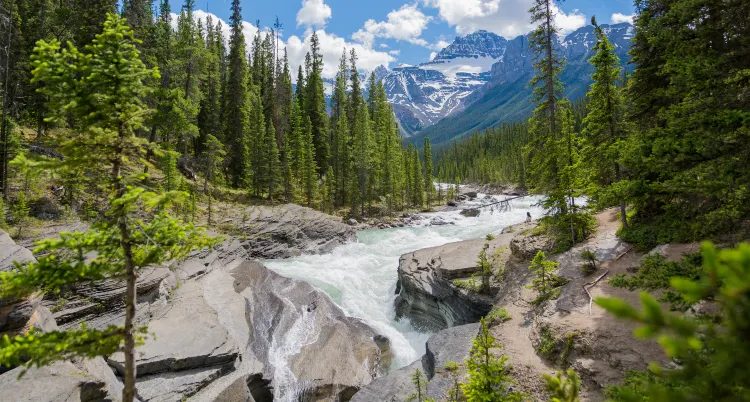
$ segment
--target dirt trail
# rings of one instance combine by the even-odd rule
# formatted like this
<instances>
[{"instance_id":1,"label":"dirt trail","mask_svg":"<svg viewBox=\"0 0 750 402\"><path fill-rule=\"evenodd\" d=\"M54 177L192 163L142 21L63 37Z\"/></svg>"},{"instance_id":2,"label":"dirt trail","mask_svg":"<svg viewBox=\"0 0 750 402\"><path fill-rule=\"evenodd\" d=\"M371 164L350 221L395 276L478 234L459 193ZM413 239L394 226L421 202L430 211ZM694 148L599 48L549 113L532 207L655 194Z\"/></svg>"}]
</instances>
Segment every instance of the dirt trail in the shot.
<instances>
[{"instance_id":1,"label":"dirt trail","mask_svg":"<svg viewBox=\"0 0 750 402\"><path fill-rule=\"evenodd\" d=\"M546 399L541 374L551 374L562 368L558 361L552 362L540 356L534 348L539 344L541 328L548 327L556 339L564 339L565 335L574 334L574 343L568 359L568 366L578 371L583 380L584 389L582 401L599 401L604 399L602 388L620 381L625 370L644 370L651 361L665 362L665 358L658 344L637 339L631 334L635 326L628 322L617 320L594 303L589 315L589 298L581 287L584 283L593 281L608 270L607 275L590 290L593 297L618 297L638 306L638 293L611 287L606 281L616 274L627 273L629 268L637 267L643 254L632 251L630 246L617 238L616 233L619 228L618 216L614 210L607 210L596 215L599 230L589 240L567 252L552 258L560 263L557 273L571 281L563 287L560 298L538 307L531 306L530 302L535 296L532 290L525 288L531 281L531 275L527 270L528 262L516 262L506 277L507 291L497 304L505 307L512 319L493 328L492 333L503 346L502 353L506 355L513 366L513 375L520 389L538 399ZM582 275L579 254L585 249L595 251L600 261L597 271L587 276ZM691 247L684 246L669 250L671 255L692 251Z\"/></svg>"}]
</instances>

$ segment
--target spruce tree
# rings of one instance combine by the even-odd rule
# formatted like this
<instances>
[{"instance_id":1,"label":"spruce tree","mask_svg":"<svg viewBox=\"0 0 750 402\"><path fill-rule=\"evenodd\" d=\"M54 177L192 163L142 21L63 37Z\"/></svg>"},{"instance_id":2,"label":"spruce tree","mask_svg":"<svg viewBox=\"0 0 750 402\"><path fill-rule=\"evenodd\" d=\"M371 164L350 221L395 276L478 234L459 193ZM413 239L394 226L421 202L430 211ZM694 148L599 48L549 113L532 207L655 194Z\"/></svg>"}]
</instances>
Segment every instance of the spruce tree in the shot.
<instances>
[{"instance_id":1,"label":"spruce tree","mask_svg":"<svg viewBox=\"0 0 750 402\"><path fill-rule=\"evenodd\" d=\"M467 373L469 377L468 381L460 386L469 401L486 402L523 401L525 396L509 388L515 382L511 379L506 356L497 357L492 350L501 347L496 343L495 338L491 336L483 318L480 321L480 332L472 342L470 357L466 359Z\"/></svg>"},{"instance_id":2,"label":"spruce tree","mask_svg":"<svg viewBox=\"0 0 750 402\"><path fill-rule=\"evenodd\" d=\"M592 16L592 24L595 28L597 42L594 48L596 53L589 61L596 68L591 78L593 82L587 94L587 114L584 121L584 133L586 145L583 151L589 177L589 194L593 200L600 203L604 206L619 203L620 212L623 228L627 228L627 220L625 194L617 190L617 184L624 178L619 156L624 146L623 142L626 136L622 94L618 84L622 70L619 66L619 59L605 32Z\"/></svg>"},{"instance_id":3,"label":"spruce tree","mask_svg":"<svg viewBox=\"0 0 750 402\"><path fill-rule=\"evenodd\" d=\"M430 141L429 137L424 138L424 143L423 154L425 163L424 174L424 187L426 198L427 208L431 207L434 192L433 171L433 162Z\"/></svg>"},{"instance_id":4,"label":"spruce tree","mask_svg":"<svg viewBox=\"0 0 750 402\"><path fill-rule=\"evenodd\" d=\"M50 239L40 242L36 250L43 255L37 262L24 265L13 271L0 274L0 291L2 297L27 295L37 289L57 293L72 283L119 277L126 281L124 327L111 326L102 330L54 331L19 335L12 339L6 336L1 342L0 365L40 366L75 357L90 357L110 354L121 348L125 356L123 402L133 402L135 395L135 346L138 334L146 332L136 327L135 318L137 277L141 268L182 257L192 250L212 244L199 231L170 217L168 212L170 204L181 195L173 192L157 195L132 186L143 175L130 176L124 168L128 161L143 161L146 141L135 136L148 112L140 100L148 92L142 83L150 78L158 78L158 71L146 69L140 58L133 32L118 15L109 15L103 30L86 49L86 54L71 46L62 50L59 42L40 41L34 55L34 82L43 82L41 89L50 100L50 109L57 124L73 115L78 122L78 133L65 140L59 148L65 159L49 161L40 165L44 167L77 166L102 173L91 177L107 177L104 182L110 194L109 211L105 219L93 225L89 231L62 234L60 239ZM98 258L91 260L85 257L95 252Z\"/></svg>"},{"instance_id":5,"label":"spruce tree","mask_svg":"<svg viewBox=\"0 0 750 402\"><path fill-rule=\"evenodd\" d=\"M226 152L222 143L215 137L209 134L204 145L204 150L201 156L201 161L204 178L204 193L207 197L208 202L207 209L207 225L210 226L213 224L212 213L212 203L213 197L211 185L215 183L220 176L217 174L221 170Z\"/></svg>"},{"instance_id":6,"label":"spruce tree","mask_svg":"<svg viewBox=\"0 0 750 402\"><path fill-rule=\"evenodd\" d=\"M319 39L314 31L310 40L311 51L310 56L310 71L307 76L305 98L305 109L306 114L310 119L315 147L315 159L319 174L327 171L328 162L330 150L329 145L328 122L327 104L326 103L322 76L323 66L323 59L320 50Z\"/></svg>"},{"instance_id":7,"label":"spruce tree","mask_svg":"<svg viewBox=\"0 0 750 402\"><path fill-rule=\"evenodd\" d=\"M247 97L248 87L247 64L245 58L245 40L242 31L242 20L240 0L233 0L232 5L230 47L227 88L225 95L225 142L229 149L229 174L232 186L239 187L246 185L249 168L249 141L247 133L249 123Z\"/></svg>"},{"instance_id":8,"label":"spruce tree","mask_svg":"<svg viewBox=\"0 0 750 402\"><path fill-rule=\"evenodd\" d=\"M413 147L411 166L412 170L411 175L411 180L413 187L413 206L421 210L424 206L424 182L418 149Z\"/></svg>"},{"instance_id":9,"label":"spruce tree","mask_svg":"<svg viewBox=\"0 0 750 402\"><path fill-rule=\"evenodd\" d=\"M372 172L373 163L372 152L374 147L370 122L369 115L363 103L359 102L359 110L357 114L357 121L354 130L354 139L352 149L352 157L356 180L357 199L359 210L359 216L366 216L365 206L368 200L368 186L370 182L370 176ZM355 210L355 205L352 205L352 209Z\"/></svg>"},{"instance_id":10,"label":"spruce tree","mask_svg":"<svg viewBox=\"0 0 750 402\"><path fill-rule=\"evenodd\" d=\"M317 189L318 173L317 175L318 168L316 164L315 147L310 119L306 116L300 144L301 151L300 154L300 170L299 174L304 201L308 207L312 207L316 195Z\"/></svg>"},{"instance_id":11,"label":"spruce tree","mask_svg":"<svg viewBox=\"0 0 750 402\"><path fill-rule=\"evenodd\" d=\"M534 67L537 72L530 83L533 89L533 100L537 105L530 120L530 129L531 143L527 150L531 166L531 183L537 191L547 194L545 206L554 210L555 214L562 215L567 213L566 190L560 186L559 174L562 169L560 143L561 133L559 104L562 97L562 84L559 78L562 71L562 61L555 49L558 31L554 22L553 0L536 0L531 10L531 23L539 25L530 35L530 45L534 53Z\"/></svg>"}]
</instances>

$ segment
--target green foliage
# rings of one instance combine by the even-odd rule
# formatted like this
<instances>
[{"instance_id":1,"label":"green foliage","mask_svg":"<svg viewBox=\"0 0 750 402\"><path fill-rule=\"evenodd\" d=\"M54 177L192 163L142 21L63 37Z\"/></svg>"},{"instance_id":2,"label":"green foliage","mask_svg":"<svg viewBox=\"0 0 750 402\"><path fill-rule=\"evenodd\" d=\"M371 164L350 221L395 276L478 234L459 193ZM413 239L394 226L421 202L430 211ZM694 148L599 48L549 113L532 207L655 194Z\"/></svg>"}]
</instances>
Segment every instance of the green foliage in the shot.
<instances>
[{"instance_id":1,"label":"green foliage","mask_svg":"<svg viewBox=\"0 0 750 402\"><path fill-rule=\"evenodd\" d=\"M179 153L167 150L163 152L161 159L161 169L164 175L163 184L162 188L166 191L173 191L178 189L180 174L177 168L177 161L179 157Z\"/></svg>"},{"instance_id":2,"label":"green foliage","mask_svg":"<svg viewBox=\"0 0 750 402\"><path fill-rule=\"evenodd\" d=\"M597 265L598 259L595 254L595 253L588 249L583 251L582 251L579 258L583 261L583 265L581 266L581 270L584 275L587 276L591 274L597 270Z\"/></svg>"},{"instance_id":3,"label":"green foliage","mask_svg":"<svg viewBox=\"0 0 750 402\"><path fill-rule=\"evenodd\" d=\"M560 277L554 272L560 264L553 261L547 260L545 253L540 250L529 265L529 270L533 271L535 276L531 285L527 287L536 291L537 297L531 304L538 305L547 300L555 298L560 294L558 288L566 284L568 280Z\"/></svg>"},{"instance_id":4,"label":"green foliage","mask_svg":"<svg viewBox=\"0 0 750 402\"><path fill-rule=\"evenodd\" d=\"M477 281L473 279L456 279L452 282L454 286L470 291L474 292L478 292L481 288L481 281Z\"/></svg>"},{"instance_id":5,"label":"green foliage","mask_svg":"<svg viewBox=\"0 0 750 402\"><path fill-rule=\"evenodd\" d=\"M556 348L557 341L552 332L549 326L543 326L540 331L540 337L538 346L536 348L537 353L549 360L553 360L554 353Z\"/></svg>"},{"instance_id":6,"label":"green foliage","mask_svg":"<svg viewBox=\"0 0 750 402\"><path fill-rule=\"evenodd\" d=\"M567 365L570 354L574 349L575 341L579 334L575 332L566 334L559 338L555 337L551 329L547 324L541 327L539 334L540 334L539 342L536 348L536 352L548 360L563 367Z\"/></svg>"},{"instance_id":7,"label":"green foliage","mask_svg":"<svg viewBox=\"0 0 750 402\"><path fill-rule=\"evenodd\" d=\"M576 371L572 369L568 369L565 375L560 370L553 376L546 374L543 377L545 381L545 387L550 396L550 402L579 402L580 384L580 377Z\"/></svg>"},{"instance_id":8,"label":"green foliage","mask_svg":"<svg viewBox=\"0 0 750 402\"><path fill-rule=\"evenodd\" d=\"M121 327L110 326L102 330L95 330L87 329L84 324L79 330L40 332L34 329L30 330L27 334L10 337L6 334L0 340L0 365L9 367L22 366L27 368L45 366L58 361L74 358L90 358L109 355L118 350L123 340L124 332ZM23 376L27 370L23 370L18 377Z\"/></svg>"},{"instance_id":9,"label":"green foliage","mask_svg":"<svg viewBox=\"0 0 750 402\"><path fill-rule=\"evenodd\" d=\"M453 361L449 361L445 363L444 368L446 371L453 372L458 370L458 363Z\"/></svg>"},{"instance_id":10,"label":"green foliage","mask_svg":"<svg viewBox=\"0 0 750 402\"><path fill-rule=\"evenodd\" d=\"M670 288L670 281L674 278L682 278L693 281L698 281L706 275L701 263L701 254L686 255L680 262L668 262L661 254L649 254L643 260L635 275L618 274L608 281L611 286L619 288L626 288L631 291L641 289L650 291L663 290L662 294L659 300L670 305L670 309L684 311L690 307L680 293Z\"/></svg>"},{"instance_id":11,"label":"green foliage","mask_svg":"<svg viewBox=\"0 0 750 402\"><path fill-rule=\"evenodd\" d=\"M481 327L479 334L473 341L470 356L466 361L467 372L469 377L467 382L460 385L468 401L496 402L501 401L522 401L525 396L517 391L508 389L514 383L509 374L509 369L506 356L497 357L491 350L500 347L490 334L484 319L480 319Z\"/></svg>"},{"instance_id":12,"label":"green foliage","mask_svg":"<svg viewBox=\"0 0 750 402\"><path fill-rule=\"evenodd\" d=\"M631 375L627 384L609 391L609 396L615 396L620 400L652 400L686 401L693 400L745 400L749 398L750 383L746 374L750 368L750 350L745 346L750 312L750 245L742 244L734 249L717 250L711 243L704 243L702 249L703 265L706 275L700 279L672 278L669 285L690 304L706 298L713 299L721 308L721 315L716 321L704 321L663 311L658 301L652 296L644 292L640 297L642 308L639 310L619 299L598 298L595 302L617 317L642 324L634 333L640 338L657 338L667 355L681 363L677 369L666 369L654 364L650 367L651 375Z\"/></svg>"},{"instance_id":13,"label":"green foliage","mask_svg":"<svg viewBox=\"0 0 750 402\"><path fill-rule=\"evenodd\" d=\"M505 308L499 307L495 307L484 317L491 323L497 321L501 323L508 321L512 318Z\"/></svg>"},{"instance_id":14,"label":"green foliage","mask_svg":"<svg viewBox=\"0 0 750 402\"><path fill-rule=\"evenodd\" d=\"M28 205L27 205L25 192L21 191L23 192L19 192L11 208L11 214L13 217L13 222L18 228L16 236L20 238L22 235L22 231L24 227L27 223L29 218L29 213L30 209Z\"/></svg>"}]
</instances>

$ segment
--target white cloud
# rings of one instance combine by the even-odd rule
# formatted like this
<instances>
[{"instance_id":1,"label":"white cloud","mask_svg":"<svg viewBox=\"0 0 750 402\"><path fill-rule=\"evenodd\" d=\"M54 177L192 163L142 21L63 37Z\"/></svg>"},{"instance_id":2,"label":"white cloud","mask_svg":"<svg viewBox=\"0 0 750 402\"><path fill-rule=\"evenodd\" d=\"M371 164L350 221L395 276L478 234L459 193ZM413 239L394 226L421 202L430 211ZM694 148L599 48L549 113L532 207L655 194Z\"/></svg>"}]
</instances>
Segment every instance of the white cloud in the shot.
<instances>
[{"instance_id":1,"label":"white cloud","mask_svg":"<svg viewBox=\"0 0 750 402\"><path fill-rule=\"evenodd\" d=\"M436 52L431 52L429 58L430 62L431 61L435 58L438 53Z\"/></svg>"},{"instance_id":2,"label":"white cloud","mask_svg":"<svg viewBox=\"0 0 750 402\"><path fill-rule=\"evenodd\" d=\"M430 49L438 51L442 50L451 44L450 42L441 39L437 42L429 46Z\"/></svg>"},{"instance_id":3,"label":"white cloud","mask_svg":"<svg viewBox=\"0 0 750 402\"><path fill-rule=\"evenodd\" d=\"M627 15L620 13L613 13L611 17L611 23L616 24L626 22L633 24L633 21L634 15Z\"/></svg>"},{"instance_id":4,"label":"white cloud","mask_svg":"<svg viewBox=\"0 0 750 402\"><path fill-rule=\"evenodd\" d=\"M393 56L397 56L400 55L401 51L399 50L392 50L387 53Z\"/></svg>"},{"instance_id":5,"label":"white cloud","mask_svg":"<svg viewBox=\"0 0 750 402\"><path fill-rule=\"evenodd\" d=\"M372 46L376 37L405 41L422 46L427 46L427 42L419 37L432 19L417 8L417 4L405 4L400 9L391 11L387 16L387 20L378 22L373 19L367 20L362 28L352 35L352 39L372 48Z\"/></svg>"},{"instance_id":6,"label":"white cloud","mask_svg":"<svg viewBox=\"0 0 750 402\"><path fill-rule=\"evenodd\" d=\"M426 6L438 9L439 17L455 28L458 34L468 34L483 29L511 39L519 35L525 34L533 30L534 26L530 24L528 10L533 6L533 0L423 0ZM576 10L568 14L563 12L555 5L556 23L564 35L586 24L585 16Z\"/></svg>"},{"instance_id":7,"label":"white cloud","mask_svg":"<svg viewBox=\"0 0 750 402\"><path fill-rule=\"evenodd\" d=\"M302 0L302 7L296 15L297 26L305 26L309 28L313 28L316 27L321 28L325 27L327 21L332 15L331 7L324 3L324 0Z\"/></svg>"},{"instance_id":8,"label":"white cloud","mask_svg":"<svg viewBox=\"0 0 750 402\"><path fill-rule=\"evenodd\" d=\"M354 49L358 56L358 68L370 71L381 65L387 66L396 60L393 56L385 52L376 50L358 43L348 42L344 39L319 28L316 32L318 36L324 64L323 76L327 78L334 78L337 71L339 60L344 49L348 51ZM291 36L286 41L279 39L279 49L287 49L290 66L294 79L299 65L304 65L305 55L310 49L310 39L313 31L308 30L301 38L297 36ZM258 28L248 22L243 21L242 26L248 53L251 49L253 39L258 32ZM215 25L221 19L215 15L201 10L195 10L194 18L201 21L205 24L206 18L210 15ZM231 29L228 23L222 21L222 30L225 40L229 40ZM172 18L173 29L177 27L177 15L173 13ZM266 27L263 32L269 31Z\"/></svg>"},{"instance_id":9,"label":"white cloud","mask_svg":"<svg viewBox=\"0 0 750 402\"><path fill-rule=\"evenodd\" d=\"M389 48L389 45L384 43L382 44L380 44L379 47L383 49L385 49Z\"/></svg>"},{"instance_id":10,"label":"white cloud","mask_svg":"<svg viewBox=\"0 0 750 402\"><path fill-rule=\"evenodd\" d=\"M397 60L392 56L387 53L378 51L359 43L355 43L347 42L344 38L328 33L323 30L318 30L317 33L324 64L323 75L326 78L334 78L337 72L339 60L345 47L348 51L354 49L358 57L357 65L359 69L370 71L381 65L387 66ZM299 65L304 63L305 54L310 50L310 39L313 33L307 33L303 39L296 36L291 36L287 41L286 46L288 53L291 66L295 72Z\"/></svg>"}]
</instances>

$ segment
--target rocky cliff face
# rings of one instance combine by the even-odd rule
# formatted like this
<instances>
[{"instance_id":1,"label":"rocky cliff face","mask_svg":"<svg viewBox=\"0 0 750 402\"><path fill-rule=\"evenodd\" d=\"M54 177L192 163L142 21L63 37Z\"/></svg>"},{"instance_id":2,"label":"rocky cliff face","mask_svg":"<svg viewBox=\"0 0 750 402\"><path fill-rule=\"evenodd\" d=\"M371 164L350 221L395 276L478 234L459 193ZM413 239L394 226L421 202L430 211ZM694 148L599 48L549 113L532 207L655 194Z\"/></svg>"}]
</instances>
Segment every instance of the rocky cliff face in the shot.
<instances>
[{"instance_id":1,"label":"rocky cliff face","mask_svg":"<svg viewBox=\"0 0 750 402\"><path fill-rule=\"evenodd\" d=\"M391 354L389 341L361 321L348 317L323 293L302 282L278 276L250 257L248 249L259 243L231 239L215 250L206 250L193 254L187 261L167 267L152 267L144 270L138 283L138 324L148 326L149 335L137 354L137 394L141 401L180 401L185 400L235 402L283 400L315 401L348 400L355 391L370 382L388 366ZM12 333L34 326L43 330L73 328L84 322L94 329L121 322L123 283L114 280L77 286L58 298L36 296L23 300L4 300L0 312L1 333ZM0 375L3 400L24 401L119 401L124 360L120 352L111 356L80 362L61 362L49 367L31 370L22 381L15 381L20 368L4 368L10 372ZM292 209L274 221L266 211L255 212L259 222L255 233L288 240L276 248L265 242L263 250L280 253L322 252L352 232L350 227L303 210ZM7 271L11 260L32 260L30 251L15 244L5 233L0 231L0 268ZM310 219L294 228L297 219Z\"/></svg>"},{"instance_id":2,"label":"rocky cliff face","mask_svg":"<svg viewBox=\"0 0 750 402\"><path fill-rule=\"evenodd\" d=\"M413 324L434 330L464 324L477 322L491 310L494 298L462 289L454 284L455 279L472 280L472 276L478 269L476 264L477 256L486 242L484 238L447 244L442 246L423 249L403 255L399 260L396 308L397 315L408 316ZM500 236L491 242L489 253L493 253L499 248L507 246L513 234Z\"/></svg>"}]
</instances>

